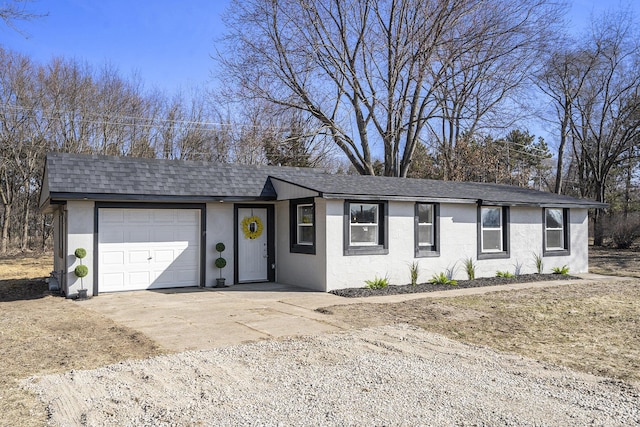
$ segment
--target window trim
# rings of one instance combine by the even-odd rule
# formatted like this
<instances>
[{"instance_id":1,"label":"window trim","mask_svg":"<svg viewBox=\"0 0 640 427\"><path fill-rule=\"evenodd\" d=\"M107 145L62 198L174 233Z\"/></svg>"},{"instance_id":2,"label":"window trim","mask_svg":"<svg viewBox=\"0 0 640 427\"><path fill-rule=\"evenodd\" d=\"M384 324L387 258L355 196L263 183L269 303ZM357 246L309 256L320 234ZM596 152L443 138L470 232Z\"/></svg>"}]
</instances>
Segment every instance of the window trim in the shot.
<instances>
[{"instance_id":1,"label":"window trim","mask_svg":"<svg viewBox=\"0 0 640 427\"><path fill-rule=\"evenodd\" d=\"M316 253L316 240L317 242L316 229L317 221L315 200L312 198L306 198L302 199L289 200L289 216L290 232L289 236L290 240L290 253L297 253L315 255ZM313 233L313 242L310 244L299 243L298 228L299 228L298 219L298 208L301 206L311 206L313 213L313 222L311 226Z\"/></svg>"},{"instance_id":2,"label":"window trim","mask_svg":"<svg viewBox=\"0 0 640 427\"><path fill-rule=\"evenodd\" d=\"M510 211L508 206L484 205L479 203L477 209L477 259L497 259L510 258ZM482 244L482 233L483 229L482 224L482 208L501 208L501 223L502 251L483 251Z\"/></svg>"},{"instance_id":3,"label":"window trim","mask_svg":"<svg viewBox=\"0 0 640 427\"><path fill-rule=\"evenodd\" d=\"M416 202L414 209L414 258L427 257L436 257L440 256L440 207L439 203L430 203ZM421 246L419 240L419 209L420 205L431 205L433 214L432 230L433 244L431 247Z\"/></svg>"},{"instance_id":4,"label":"window trim","mask_svg":"<svg viewBox=\"0 0 640 427\"><path fill-rule=\"evenodd\" d=\"M383 255L388 254L388 201L364 200L345 200L344 204L343 229L343 244L345 256L358 255ZM378 244L374 245L352 245L350 240L351 232L351 220L350 215L351 211L350 204L369 204L378 205Z\"/></svg>"},{"instance_id":5,"label":"window trim","mask_svg":"<svg viewBox=\"0 0 640 427\"><path fill-rule=\"evenodd\" d=\"M542 208L542 248L543 256L567 256L571 254L570 247L570 208L548 207ZM564 248L560 249L547 249L547 234L546 217L547 209L561 209L563 213L563 234Z\"/></svg>"}]
</instances>

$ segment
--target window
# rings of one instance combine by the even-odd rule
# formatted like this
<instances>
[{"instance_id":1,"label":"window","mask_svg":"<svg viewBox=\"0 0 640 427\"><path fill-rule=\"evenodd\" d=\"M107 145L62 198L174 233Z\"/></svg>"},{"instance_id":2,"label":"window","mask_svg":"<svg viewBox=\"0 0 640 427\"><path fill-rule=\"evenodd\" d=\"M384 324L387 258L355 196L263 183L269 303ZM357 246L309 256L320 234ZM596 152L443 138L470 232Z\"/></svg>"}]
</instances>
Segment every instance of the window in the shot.
<instances>
[{"instance_id":1,"label":"window","mask_svg":"<svg viewBox=\"0 0 640 427\"><path fill-rule=\"evenodd\" d=\"M545 208L543 211L544 234L543 239L543 254L552 253L555 255L562 254L569 254L569 248L568 221L569 210L560 208Z\"/></svg>"},{"instance_id":2,"label":"window","mask_svg":"<svg viewBox=\"0 0 640 427\"><path fill-rule=\"evenodd\" d=\"M299 253L315 254L315 205L313 199L300 199L290 201L290 252Z\"/></svg>"},{"instance_id":3,"label":"window","mask_svg":"<svg viewBox=\"0 0 640 427\"><path fill-rule=\"evenodd\" d=\"M504 258L509 257L508 218L508 207L480 206L478 210L479 214L478 225L479 234L478 239L478 259L497 258Z\"/></svg>"},{"instance_id":4,"label":"window","mask_svg":"<svg viewBox=\"0 0 640 427\"><path fill-rule=\"evenodd\" d=\"M387 204L375 202L363 202L347 201L345 204L345 255L360 254L381 254L388 253L387 248L386 228L387 214Z\"/></svg>"},{"instance_id":5,"label":"window","mask_svg":"<svg viewBox=\"0 0 640 427\"><path fill-rule=\"evenodd\" d=\"M438 230L439 208L439 204L421 203L415 204L415 256L420 257L435 256L439 255L439 239Z\"/></svg>"}]
</instances>

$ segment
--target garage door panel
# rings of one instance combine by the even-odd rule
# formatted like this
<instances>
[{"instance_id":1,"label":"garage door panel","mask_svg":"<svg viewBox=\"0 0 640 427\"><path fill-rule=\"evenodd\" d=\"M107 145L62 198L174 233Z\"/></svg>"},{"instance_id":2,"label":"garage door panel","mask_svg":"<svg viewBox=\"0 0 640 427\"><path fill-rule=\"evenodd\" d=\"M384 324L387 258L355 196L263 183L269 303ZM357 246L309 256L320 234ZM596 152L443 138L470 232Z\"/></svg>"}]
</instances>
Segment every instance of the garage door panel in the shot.
<instances>
[{"instance_id":1,"label":"garage door panel","mask_svg":"<svg viewBox=\"0 0 640 427\"><path fill-rule=\"evenodd\" d=\"M99 285L99 292L105 292L187 286L198 286L200 279L200 210L192 209L124 209L102 208L99 212Z\"/></svg>"},{"instance_id":2,"label":"garage door panel","mask_svg":"<svg viewBox=\"0 0 640 427\"><path fill-rule=\"evenodd\" d=\"M101 243L115 243L120 244L124 243L125 239L124 230L118 230L108 229L103 235L101 232L100 239Z\"/></svg>"},{"instance_id":3,"label":"garage door panel","mask_svg":"<svg viewBox=\"0 0 640 427\"><path fill-rule=\"evenodd\" d=\"M118 273L106 273L101 275L102 283L100 283L101 288L103 287L105 291L110 291L123 290L125 281L124 272Z\"/></svg>"},{"instance_id":4,"label":"garage door panel","mask_svg":"<svg viewBox=\"0 0 640 427\"><path fill-rule=\"evenodd\" d=\"M200 213L201 212L192 210L188 211L187 210L177 211L177 223L185 225L199 225Z\"/></svg>"},{"instance_id":5,"label":"garage door panel","mask_svg":"<svg viewBox=\"0 0 640 427\"><path fill-rule=\"evenodd\" d=\"M153 219L154 223L159 224L172 224L176 223L176 212L173 210L153 210Z\"/></svg>"},{"instance_id":6,"label":"garage door panel","mask_svg":"<svg viewBox=\"0 0 640 427\"><path fill-rule=\"evenodd\" d=\"M132 264L141 264L148 265L151 257L150 251L146 250L131 250L127 252L129 256L128 262Z\"/></svg>"},{"instance_id":7,"label":"garage door panel","mask_svg":"<svg viewBox=\"0 0 640 427\"><path fill-rule=\"evenodd\" d=\"M123 251L118 251L114 252L103 252L102 255L102 263L105 265L120 265L124 263L124 257L125 255Z\"/></svg>"},{"instance_id":8,"label":"garage door panel","mask_svg":"<svg viewBox=\"0 0 640 427\"><path fill-rule=\"evenodd\" d=\"M141 224L148 224L153 221L151 221L151 211L144 209L125 209L125 215L126 223L130 224L134 223Z\"/></svg>"}]
</instances>

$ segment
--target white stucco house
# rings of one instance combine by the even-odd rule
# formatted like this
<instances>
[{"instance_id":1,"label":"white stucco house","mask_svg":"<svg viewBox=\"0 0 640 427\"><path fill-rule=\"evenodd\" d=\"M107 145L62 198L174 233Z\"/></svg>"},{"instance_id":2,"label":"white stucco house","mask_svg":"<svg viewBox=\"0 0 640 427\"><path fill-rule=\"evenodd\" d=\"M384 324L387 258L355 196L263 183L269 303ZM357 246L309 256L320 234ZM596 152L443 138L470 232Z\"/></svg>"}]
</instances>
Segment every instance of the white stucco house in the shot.
<instances>
[{"instance_id":1,"label":"white stucco house","mask_svg":"<svg viewBox=\"0 0 640 427\"><path fill-rule=\"evenodd\" d=\"M461 263L466 257L477 261L477 277L494 276L497 270L513 271L520 264L522 273L535 273L534 255L543 256L546 273L553 267L567 265L573 274L588 271L588 209L602 206L596 202L504 185L365 176L333 175L310 169L54 153L47 155L40 204L43 211L54 215L54 267L65 295L73 298L82 284L90 296L108 292L161 288L211 286L221 272L229 284L275 281L321 291L364 286L364 280L387 276L392 284L409 284L409 263L418 262L421 272L420 281L426 281L434 274L458 266L456 277L466 279ZM227 248L222 254L228 263L222 271L213 264L220 255L214 248L221 241ZM81 280L74 275L74 268L81 262L89 267L89 274ZM86 248L87 256L79 261L74 255L76 248Z\"/></svg>"}]
</instances>

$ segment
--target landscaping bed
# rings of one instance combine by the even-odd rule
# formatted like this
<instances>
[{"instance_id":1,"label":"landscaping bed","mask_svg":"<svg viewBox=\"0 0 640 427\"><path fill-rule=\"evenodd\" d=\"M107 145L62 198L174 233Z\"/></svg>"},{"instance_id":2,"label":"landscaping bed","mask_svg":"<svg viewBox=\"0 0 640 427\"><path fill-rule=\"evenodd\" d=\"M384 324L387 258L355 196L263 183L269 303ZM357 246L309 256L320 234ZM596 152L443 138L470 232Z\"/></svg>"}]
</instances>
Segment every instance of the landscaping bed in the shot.
<instances>
[{"instance_id":1,"label":"landscaping bed","mask_svg":"<svg viewBox=\"0 0 640 427\"><path fill-rule=\"evenodd\" d=\"M377 289L367 288L353 288L341 289L330 291L334 295L351 298L403 294L422 293L451 290L455 289L468 288L491 286L542 281L562 280L579 279L574 276L558 274L526 274L516 276L511 278L501 277L477 278L473 280L459 280L456 285L446 284L423 283L414 285L390 285L386 287Z\"/></svg>"}]
</instances>

